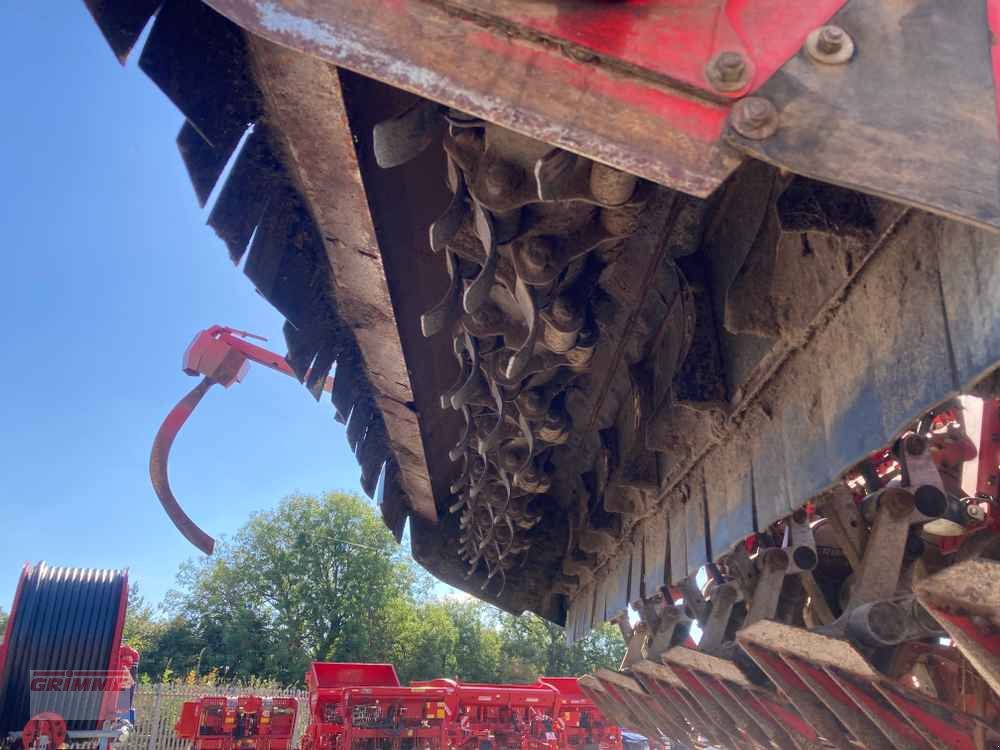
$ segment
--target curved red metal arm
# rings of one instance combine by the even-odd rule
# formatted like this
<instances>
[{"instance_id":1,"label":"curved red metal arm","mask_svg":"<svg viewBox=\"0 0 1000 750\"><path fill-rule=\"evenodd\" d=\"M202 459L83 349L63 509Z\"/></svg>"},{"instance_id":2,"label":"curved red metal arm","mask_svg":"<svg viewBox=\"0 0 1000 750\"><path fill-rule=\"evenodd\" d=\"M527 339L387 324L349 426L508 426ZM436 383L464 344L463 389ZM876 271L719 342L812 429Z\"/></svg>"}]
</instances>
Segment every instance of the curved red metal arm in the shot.
<instances>
[{"instance_id":1,"label":"curved red metal arm","mask_svg":"<svg viewBox=\"0 0 1000 750\"><path fill-rule=\"evenodd\" d=\"M295 373L282 356L247 341L248 337L266 341L263 337L216 324L198 333L184 354L182 367L186 374L203 376L202 381L176 405L161 425L155 438L150 458L150 477L158 499L177 529L195 546L206 554L212 554L215 540L203 531L183 510L170 489L167 471L169 453L175 437L209 388L216 383L226 388L242 380L251 361L293 377ZM328 376L323 380L323 391L332 391L333 378ZM319 398L318 390L314 395Z\"/></svg>"},{"instance_id":2,"label":"curved red metal arm","mask_svg":"<svg viewBox=\"0 0 1000 750\"><path fill-rule=\"evenodd\" d=\"M169 452L175 437L204 395L215 382L205 376L199 384L180 400L171 411L161 425L154 440L150 458L149 470L154 490L162 506L173 523L186 539L202 552L208 555L212 554L215 542L213 538L202 530L184 511L174 496L170 487L167 471Z\"/></svg>"}]
</instances>

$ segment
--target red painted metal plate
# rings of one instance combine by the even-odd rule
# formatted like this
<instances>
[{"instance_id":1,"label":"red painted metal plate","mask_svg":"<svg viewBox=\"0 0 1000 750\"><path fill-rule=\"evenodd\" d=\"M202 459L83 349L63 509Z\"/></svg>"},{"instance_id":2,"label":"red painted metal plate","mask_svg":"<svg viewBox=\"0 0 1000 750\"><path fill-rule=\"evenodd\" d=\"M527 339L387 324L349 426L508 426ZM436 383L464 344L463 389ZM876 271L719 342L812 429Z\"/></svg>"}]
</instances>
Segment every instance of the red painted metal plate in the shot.
<instances>
[{"instance_id":1,"label":"red painted metal plate","mask_svg":"<svg viewBox=\"0 0 1000 750\"><path fill-rule=\"evenodd\" d=\"M677 85L726 99L744 95L763 83L801 47L810 31L826 22L844 4L844 0L814 0L810 2L790 2L783 0L622 0L618 2L595 2L591 0L446 0L444 5L504 24L530 30L554 41L566 42L596 54L608 62ZM729 51L744 55L752 71L743 87L723 93L714 88L706 77L706 65L720 53Z\"/></svg>"}]
</instances>

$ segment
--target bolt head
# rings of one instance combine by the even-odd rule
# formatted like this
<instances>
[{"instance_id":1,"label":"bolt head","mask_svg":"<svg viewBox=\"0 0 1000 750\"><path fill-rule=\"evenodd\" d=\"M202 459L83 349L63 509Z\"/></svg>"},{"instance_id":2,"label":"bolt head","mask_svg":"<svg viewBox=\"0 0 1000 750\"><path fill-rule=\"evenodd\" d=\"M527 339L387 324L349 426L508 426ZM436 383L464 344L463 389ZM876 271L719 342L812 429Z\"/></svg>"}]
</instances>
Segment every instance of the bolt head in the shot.
<instances>
[{"instance_id":1,"label":"bolt head","mask_svg":"<svg viewBox=\"0 0 1000 750\"><path fill-rule=\"evenodd\" d=\"M748 97L741 100L734 105L731 116L731 123L736 132L749 139L760 140L771 136L776 132L778 125L778 114L773 104L768 100L761 97Z\"/></svg>"},{"instance_id":2,"label":"bolt head","mask_svg":"<svg viewBox=\"0 0 1000 750\"><path fill-rule=\"evenodd\" d=\"M721 52L709 61L705 69L705 75L708 81L716 90L728 92L738 91L747 85L752 74L753 69L752 64L742 53L730 50Z\"/></svg>"},{"instance_id":3,"label":"bolt head","mask_svg":"<svg viewBox=\"0 0 1000 750\"><path fill-rule=\"evenodd\" d=\"M746 69L746 64L742 55L736 52L728 51L720 54L716 59L714 64L714 68L719 80L728 83L733 83L739 81Z\"/></svg>"},{"instance_id":4,"label":"bolt head","mask_svg":"<svg viewBox=\"0 0 1000 750\"><path fill-rule=\"evenodd\" d=\"M746 101L743 112L746 122L753 127L760 127L766 123L772 112L772 108L767 101L757 97L752 97Z\"/></svg>"},{"instance_id":5,"label":"bolt head","mask_svg":"<svg viewBox=\"0 0 1000 750\"><path fill-rule=\"evenodd\" d=\"M847 63L853 55L855 47L854 42L848 33L841 27L834 25L826 25L813 30L807 37L805 47L807 54L816 62L833 65Z\"/></svg>"},{"instance_id":6,"label":"bolt head","mask_svg":"<svg viewBox=\"0 0 1000 750\"><path fill-rule=\"evenodd\" d=\"M846 35L843 29L837 26L832 25L828 25L821 28L817 41L817 46L819 50L826 54L834 54L840 50L845 42Z\"/></svg>"}]
</instances>

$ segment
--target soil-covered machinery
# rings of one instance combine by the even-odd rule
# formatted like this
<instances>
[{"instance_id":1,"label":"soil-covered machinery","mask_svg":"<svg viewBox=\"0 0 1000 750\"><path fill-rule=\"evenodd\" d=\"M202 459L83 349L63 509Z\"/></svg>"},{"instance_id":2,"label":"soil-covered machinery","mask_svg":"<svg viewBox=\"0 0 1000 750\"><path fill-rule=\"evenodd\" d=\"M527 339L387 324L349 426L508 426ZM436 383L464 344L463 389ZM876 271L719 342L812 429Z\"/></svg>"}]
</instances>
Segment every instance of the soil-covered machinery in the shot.
<instances>
[{"instance_id":1,"label":"soil-covered machinery","mask_svg":"<svg viewBox=\"0 0 1000 750\"><path fill-rule=\"evenodd\" d=\"M294 734L299 703L294 697L264 697L257 695L206 695L196 700L184 702L174 728L176 736L188 742L191 750L289 750Z\"/></svg>"},{"instance_id":2,"label":"soil-covered machinery","mask_svg":"<svg viewBox=\"0 0 1000 750\"><path fill-rule=\"evenodd\" d=\"M139 654L121 642L127 602L128 580L125 571L53 567L43 563L23 567L0 648L0 746L25 750L53 750L64 747L105 749L112 743L126 738L134 721L132 704Z\"/></svg>"},{"instance_id":3,"label":"soil-covered machinery","mask_svg":"<svg viewBox=\"0 0 1000 750\"><path fill-rule=\"evenodd\" d=\"M1000 149L998 123L1000 1L760 0L86 0L114 52L124 60L154 15L138 64L187 116L177 141L200 200L216 195L208 219L253 284L286 317L287 365L313 392L335 366L330 398L361 466L361 482L397 536L408 521L414 557L441 579L515 612L529 610L565 626L572 640L631 607L638 612L624 673L597 674L585 687L594 703L685 744L871 747L985 747L995 743L1000 686L996 418L1000 353ZM703 634L696 650L686 641L695 621Z\"/></svg>"}]
</instances>

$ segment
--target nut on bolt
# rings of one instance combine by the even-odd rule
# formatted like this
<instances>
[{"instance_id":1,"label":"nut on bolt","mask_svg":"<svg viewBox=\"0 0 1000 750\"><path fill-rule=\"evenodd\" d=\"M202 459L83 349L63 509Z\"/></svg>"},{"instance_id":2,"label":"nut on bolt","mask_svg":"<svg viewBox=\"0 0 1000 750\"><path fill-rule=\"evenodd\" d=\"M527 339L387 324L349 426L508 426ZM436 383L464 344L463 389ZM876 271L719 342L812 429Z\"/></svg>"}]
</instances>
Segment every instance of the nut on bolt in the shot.
<instances>
[{"instance_id":1,"label":"nut on bolt","mask_svg":"<svg viewBox=\"0 0 1000 750\"><path fill-rule=\"evenodd\" d=\"M725 51L720 53L709 62L706 68L706 77L714 88L721 91L736 91L745 87L749 82L751 70L749 65L743 54L735 51Z\"/></svg>"},{"instance_id":2,"label":"nut on bolt","mask_svg":"<svg viewBox=\"0 0 1000 750\"><path fill-rule=\"evenodd\" d=\"M807 54L814 60L821 63L833 65L845 63L850 60L854 53L855 49L854 41L844 29L835 25L826 25L813 30L807 37L805 47Z\"/></svg>"},{"instance_id":3,"label":"nut on bolt","mask_svg":"<svg viewBox=\"0 0 1000 750\"><path fill-rule=\"evenodd\" d=\"M770 101L761 97L747 97L737 102L733 107L731 114L731 125L737 133L748 139L759 140L769 137L777 131L778 125L778 114L776 109Z\"/></svg>"}]
</instances>

